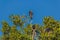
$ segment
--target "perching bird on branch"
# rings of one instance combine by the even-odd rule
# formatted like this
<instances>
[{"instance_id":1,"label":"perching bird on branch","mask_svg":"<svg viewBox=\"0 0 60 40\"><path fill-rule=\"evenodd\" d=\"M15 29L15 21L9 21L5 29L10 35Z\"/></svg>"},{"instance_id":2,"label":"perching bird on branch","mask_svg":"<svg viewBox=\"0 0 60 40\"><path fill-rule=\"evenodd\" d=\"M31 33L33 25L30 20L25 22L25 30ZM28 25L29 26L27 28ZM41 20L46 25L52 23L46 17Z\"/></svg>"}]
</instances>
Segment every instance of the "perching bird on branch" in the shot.
<instances>
[{"instance_id":1,"label":"perching bird on branch","mask_svg":"<svg viewBox=\"0 0 60 40\"><path fill-rule=\"evenodd\" d=\"M33 15L32 10L30 10L29 13L30 18L32 19Z\"/></svg>"}]
</instances>

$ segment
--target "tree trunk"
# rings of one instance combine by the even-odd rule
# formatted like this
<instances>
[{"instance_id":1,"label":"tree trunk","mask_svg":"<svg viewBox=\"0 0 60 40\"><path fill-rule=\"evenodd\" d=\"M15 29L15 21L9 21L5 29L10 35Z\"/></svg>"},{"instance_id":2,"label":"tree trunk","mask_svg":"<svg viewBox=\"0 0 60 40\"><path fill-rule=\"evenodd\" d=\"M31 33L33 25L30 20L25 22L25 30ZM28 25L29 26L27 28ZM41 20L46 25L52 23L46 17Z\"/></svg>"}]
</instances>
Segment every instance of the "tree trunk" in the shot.
<instances>
[{"instance_id":1,"label":"tree trunk","mask_svg":"<svg viewBox=\"0 0 60 40\"><path fill-rule=\"evenodd\" d=\"M33 29L32 40L34 40L34 38L36 35L35 29Z\"/></svg>"}]
</instances>

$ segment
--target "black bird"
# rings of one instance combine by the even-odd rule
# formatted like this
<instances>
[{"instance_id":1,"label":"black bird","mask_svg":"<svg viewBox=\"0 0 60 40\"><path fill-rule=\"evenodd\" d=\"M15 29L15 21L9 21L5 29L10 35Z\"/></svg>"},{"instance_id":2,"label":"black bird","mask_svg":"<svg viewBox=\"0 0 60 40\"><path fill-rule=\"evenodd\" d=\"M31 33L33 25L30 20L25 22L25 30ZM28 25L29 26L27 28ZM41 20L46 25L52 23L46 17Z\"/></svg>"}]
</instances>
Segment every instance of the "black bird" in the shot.
<instances>
[{"instance_id":1,"label":"black bird","mask_svg":"<svg viewBox=\"0 0 60 40\"><path fill-rule=\"evenodd\" d=\"M33 25L32 28L35 29L35 25Z\"/></svg>"},{"instance_id":2,"label":"black bird","mask_svg":"<svg viewBox=\"0 0 60 40\"><path fill-rule=\"evenodd\" d=\"M48 31L53 31L53 29L51 28L46 28L47 29L44 31L50 32Z\"/></svg>"},{"instance_id":3,"label":"black bird","mask_svg":"<svg viewBox=\"0 0 60 40\"><path fill-rule=\"evenodd\" d=\"M29 14L29 15L32 20L33 14L31 10L30 9Z\"/></svg>"}]
</instances>

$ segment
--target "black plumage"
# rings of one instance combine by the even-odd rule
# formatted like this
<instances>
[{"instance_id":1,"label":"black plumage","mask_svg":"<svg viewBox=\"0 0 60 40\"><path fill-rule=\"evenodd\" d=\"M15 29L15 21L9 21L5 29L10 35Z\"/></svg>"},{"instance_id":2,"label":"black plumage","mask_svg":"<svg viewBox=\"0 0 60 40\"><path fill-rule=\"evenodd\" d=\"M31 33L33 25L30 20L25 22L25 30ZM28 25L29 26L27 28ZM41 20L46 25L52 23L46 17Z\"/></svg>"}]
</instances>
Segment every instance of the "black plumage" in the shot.
<instances>
[{"instance_id":1,"label":"black plumage","mask_svg":"<svg viewBox=\"0 0 60 40\"><path fill-rule=\"evenodd\" d=\"M33 25L32 28L35 29L35 25Z\"/></svg>"},{"instance_id":2,"label":"black plumage","mask_svg":"<svg viewBox=\"0 0 60 40\"><path fill-rule=\"evenodd\" d=\"M50 32L48 31L53 31L53 29L51 28L46 28L47 29L44 31Z\"/></svg>"},{"instance_id":3,"label":"black plumage","mask_svg":"<svg viewBox=\"0 0 60 40\"><path fill-rule=\"evenodd\" d=\"M29 15L32 20L33 14L31 10L30 9L29 14Z\"/></svg>"}]
</instances>

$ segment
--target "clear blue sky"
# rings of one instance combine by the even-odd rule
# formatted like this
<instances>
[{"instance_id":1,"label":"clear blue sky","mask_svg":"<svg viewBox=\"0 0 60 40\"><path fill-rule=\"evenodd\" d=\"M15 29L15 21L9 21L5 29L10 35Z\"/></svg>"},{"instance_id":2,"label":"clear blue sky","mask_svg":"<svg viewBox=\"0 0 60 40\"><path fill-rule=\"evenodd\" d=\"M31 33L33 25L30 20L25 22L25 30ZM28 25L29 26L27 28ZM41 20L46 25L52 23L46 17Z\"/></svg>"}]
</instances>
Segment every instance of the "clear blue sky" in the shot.
<instances>
[{"instance_id":1,"label":"clear blue sky","mask_svg":"<svg viewBox=\"0 0 60 40\"><path fill-rule=\"evenodd\" d=\"M28 15L28 11L31 10L32 10L34 14L33 23L37 23L41 24L42 22L42 18L45 16L53 16L55 19L60 20L60 0L0 0L0 22L3 20L9 21L8 16L11 14L19 14L23 15L25 13L27 15ZM0 25L0 30L1 28L1 23ZM0 31L0 36L2 34Z\"/></svg>"}]
</instances>

